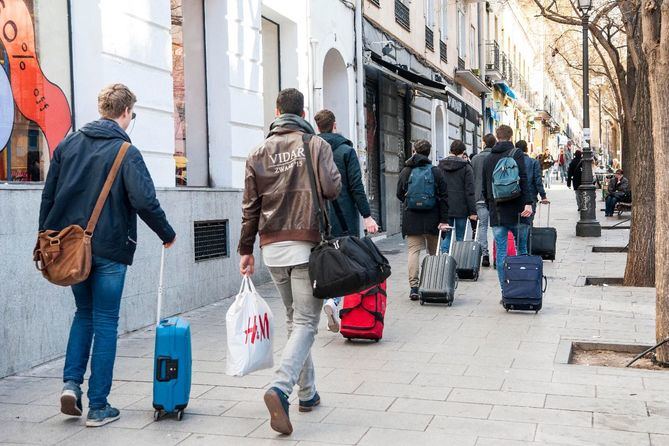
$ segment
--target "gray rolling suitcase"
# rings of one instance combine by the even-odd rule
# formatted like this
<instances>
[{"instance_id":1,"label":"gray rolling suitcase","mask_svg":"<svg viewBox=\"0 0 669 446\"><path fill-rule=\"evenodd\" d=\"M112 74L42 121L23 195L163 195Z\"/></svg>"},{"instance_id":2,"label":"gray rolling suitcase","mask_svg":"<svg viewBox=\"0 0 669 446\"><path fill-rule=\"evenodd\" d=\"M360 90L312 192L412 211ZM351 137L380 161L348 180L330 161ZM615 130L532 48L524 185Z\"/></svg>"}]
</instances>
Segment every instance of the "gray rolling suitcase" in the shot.
<instances>
[{"instance_id":1,"label":"gray rolling suitcase","mask_svg":"<svg viewBox=\"0 0 669 446\"><path fill-rule=\"evenodd\" d=\"M428 303L444 303L448 306L452 305L458 280L456 270L456 260L450 255L442 254L439 243L435 255L429 255L424 258L421 269L419 289L419 300L421 305ZM455 237L451 237L451 253ZM439 233L439 242L441 242L441 230Z\"/></svg>"},{"instance_id":2,"label":"gray rolling suitcase","mask_svg":"<svg viewBox=\"0 0 669 446\"><path fill-rule=\"evenodd\" d=\"M478 280L482 256L482 251L481 244L475 240L466 240L468 229L471 231L471 226L468 220L465 230L464 241L457 241L452 244L451 254L455 260L457 265L457 274L459 279L476 281ZM477 221L476 233L478 237L479 224Z\"/></svg>"}]
</instances>

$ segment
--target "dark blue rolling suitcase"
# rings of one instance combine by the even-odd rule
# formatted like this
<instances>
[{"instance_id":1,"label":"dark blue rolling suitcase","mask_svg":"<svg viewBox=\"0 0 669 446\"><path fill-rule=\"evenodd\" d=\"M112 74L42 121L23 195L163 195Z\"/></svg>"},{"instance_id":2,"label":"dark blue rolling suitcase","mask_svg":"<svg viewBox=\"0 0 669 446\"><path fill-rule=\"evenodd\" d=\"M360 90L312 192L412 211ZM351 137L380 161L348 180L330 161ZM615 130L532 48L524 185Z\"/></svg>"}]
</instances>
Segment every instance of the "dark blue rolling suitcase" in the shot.
<instances>
[{"instance_id":1,"label":"dark blue rolling suitcase","mask_svg":"<svg viewBox=\"0 0 669 446\"><path fill-rule=\"evenodd\" d=\"M178 317L162 319L160 315L162 303L165 248L163 247L161 258L160 274L158 294L156 335L154 361L153 394L154 420L158 421L162 414L176 413L178 421L182 419L184 411L188 404L190 395L192 362L190 325L185 319Z\"/></svg>"},{"instance_id":2,"label":"dark blue rolling suitcase","mask_svg":"<svg viewBox=\"0 0 669 446\"><path fill-rule=\"evenodd\" d=\"M542 300L547 284L547 280L543 273L543 259L539 256L522 255L520 256L506 257L504 264L504 268L502 288L502 304L506 311L515 310L535 311L536 314L542 307Z\"/></svg>"}]
</instances>

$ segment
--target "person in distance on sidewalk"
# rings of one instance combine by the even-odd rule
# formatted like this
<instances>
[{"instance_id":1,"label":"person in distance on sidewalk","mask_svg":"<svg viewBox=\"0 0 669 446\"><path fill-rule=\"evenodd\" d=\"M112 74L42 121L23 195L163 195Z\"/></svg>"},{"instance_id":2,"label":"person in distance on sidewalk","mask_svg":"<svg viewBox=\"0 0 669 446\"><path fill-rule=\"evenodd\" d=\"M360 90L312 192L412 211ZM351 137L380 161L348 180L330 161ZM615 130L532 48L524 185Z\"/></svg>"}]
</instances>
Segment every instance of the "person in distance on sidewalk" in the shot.
<instances>
[{"instance_id":1,"label":"person in distance on sidewalk","mask_svg":"<svg viewBox=\"0 0 669 446\"><path fill-rule=\"evenodd\" d=\"M436 254L439 245L438 234L440 229L444 231L450 228L448 224L448 197L446 181L440 169L433 165L430 159L431 145L427 140L419 140L414 143L413 156L407 160L404 167L399 176L397 188L397 197L402 203L402 235L407 239L410 300L419 300L419 263L421 250L426 249L430 255ZM433 180L428 186L431 190L420 191L435 197L435 205L429 209L423 210L409 209L407 205L410 179L414 173L419 174L421 169L429 169Z\"/></svg>"},{"instance_id":2,"label":"person in distance on sidewalk","mask_svg":"<svg viewBox=\"0 0 669 446\"><path fill-rule=\"evenodd\" d=\"M321 201L336 199L341 189L341 176L333 160L332 149L326 141L316 135L312 127L304 118L304 95L293 87L279 92L276 104L276 120L271 124L268 138L250 154L247 160L242 208L242 226L238 251L241 256L239 272L243 275L253 275L255 265L253 253L256 235L259 234L263 259L282 298L286 311L288 339L269 390L263 396L270 415L270 425L273 430L289 436L293 430L289 415L289 396L297 383L300 411L309 411L321 402L315 384L315 373L310 351L318 329L323 300L314 298L308 271L308 266L311 250L321 239L318 214L313 200L310 176L305 153L310 153ZM303 135L312 135L305 149Z\"/></svg>"},{"instance_id":3,"label":"person in distance on sidewalk","mask_svg":"<svg viewBox=\"0 0 669 446\"><path fill-rule=\"evenodd\" d=\"M82 416L81 388L89 359L91 371L88 390L89 408L86 427L98 427L117 420L121 413L106 401L111 389L116 350L118 319L127 266L132 264L137 241L137 214L154 231L168 248L175 242L176 235L159 203L151 177L140 152L135 146L129 146L101 214L92 239L92 267L88 280L72 286L76 308L67 346L63 377L64 385L61 396L61 413L74 416ZM103 89L98 96L98 108L101 118L86 125L63 140L55 150L43 191L39 220L40 232L46 228L58 230L75 223L86 227L100 192L122 144L131 140L125 131L135 117L133 110L137 98L124 84L113 84Z\"/></svg>"},{"instance_id":4,"label":"person in distance on sidewalk","mask_svg":"<svg viewBox=\"0 0 669 446\"><path fill-rule=\"evenodd\" d=\"M512 128L506 125L502 125L495 130L498 142L492 150L490 155L486 160L483 171L483 192L486 197L488 207L490 214L490 220L497 248L497 256L496 260L498 277L501 287L503 280L503 270L504 260L507 255L507 243L509 230L513 233L519 254L527 254L526 250L521 252L521 246L528 246L520 240L524 235L518 223L519 215L526 218L532 216L532 200L530 196L525 165L522 151L515 148L512 142L513 132ZM503 158L512 156L517 166L520 185L520 193L516 198L506 201L497 203L493 195L493 173L498 162Z\"/></svg>"},{"instance_id":5,"label":"person in distance on sidewalk","mask_svg":"<svg viewBox=\"0 0 669 446\"><path fill-rule=\"evenodd\" d=\"M474 173L475 196L476 202L476 209L479 223L478 228L479 233L475 236L481 245L482 251L482 266L486 267L490 267L490 258L488 240L489 214L485 197L482 192L483 174L483 167L487 158L490 154L492 149L497 141L493 134L486 134L483 138L484 149L472 158L471 162Z\"/></svg>"},{"instance_id":6,"label":"person in distance on sidewalk","mask_svg":"<svg viewBox=\"0 0 669 446\"><path fill-rule=\"evenodd\" d=\"M466 147L462 140L454 140L451 145L450 150L451 155L439 162L439 167L446 181L448 194L449 224L455 229L447 232L445 238L441 244L442 253L449 253L451 238L454 231L456 241L463 241L468 219L473 221L477 219L473 168L469 161L464 158Z\"/></svg>"},{"instance_id":7,"label":"person in distance on sidewalk","mask_svg":"<svg viewBox=\"0 0 669 446\"><path fill-rule=\"evenodd\" d=\"M337 132L337 125L335 116L332 111L324 109L315 114L314 119L320 132L319 136L329 143L332 149L334 161L341 176L342 186L339 196L333 201L328 203L328 214L331 225L331 235L338 238L347 235L359 237L360 216L364 217L363 222L366 232L372 234L378 232L379 228L371 213L370 206L367 198L362 180L362 174L356 151L352 146L352 142ZM338 309L341 298L327 299L322 308L328 320L328 330L339 333L340 325Z\"/></svg>"},{"instance_id":8,"label":"person in distance on sidewalk","mask_svg":"<svg viewBox=\"0 0 669 446\"><path fill-rule=\"evenodd\" d=\"M516 144L516 148L522 150L523 154L523 158L528 179L528 185L530 196L532 200L532 216L521 219L521 229L524 235L518 239L520 239L522 246L519 246L519 251L528 253L528 244L530 227L532 228L537 206L537 195L541 196L541 203L546 204L550 203L547 197L543 184L540 164L538 160L531 158L528 154L528 146L527 142L523 140L519 140Z\"/></svg>"}]
</instances>

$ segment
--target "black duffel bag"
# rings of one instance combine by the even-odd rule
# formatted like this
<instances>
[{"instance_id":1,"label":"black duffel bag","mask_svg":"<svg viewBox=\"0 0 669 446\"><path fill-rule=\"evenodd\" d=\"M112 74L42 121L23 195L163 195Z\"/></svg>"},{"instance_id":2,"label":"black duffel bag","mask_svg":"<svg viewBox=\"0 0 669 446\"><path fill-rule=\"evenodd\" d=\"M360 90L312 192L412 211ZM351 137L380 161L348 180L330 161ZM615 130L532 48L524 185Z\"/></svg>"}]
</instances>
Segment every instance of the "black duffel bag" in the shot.
<instances>
[{"instance_id":1,"label":"black duffel bag","mask_svg":"<svg viewBox=\"0 0 669 446\"><path fill-rule=\"evenodd\" d=\"M307 168L309 173L313 199L318 218L321 242L312 250L309 261L309 274L314 297L324 299L343 296L360 292L379 284L388 278L392 272L388 261L369 237L360 238L351 236L346 236L332 239L327 237L327 226L324 212L316 184L316 178L311 157L309 146L311 135L305 134L303 138Z\"/></svg>"}]
</instances>

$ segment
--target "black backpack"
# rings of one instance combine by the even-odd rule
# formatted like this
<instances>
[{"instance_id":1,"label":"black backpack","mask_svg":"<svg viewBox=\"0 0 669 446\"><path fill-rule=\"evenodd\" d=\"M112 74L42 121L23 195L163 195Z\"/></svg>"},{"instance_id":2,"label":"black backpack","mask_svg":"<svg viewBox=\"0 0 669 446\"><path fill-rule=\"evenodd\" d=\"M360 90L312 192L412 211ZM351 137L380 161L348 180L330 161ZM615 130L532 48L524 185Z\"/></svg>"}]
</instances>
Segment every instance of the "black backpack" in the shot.
<instances>
[{"instance_id":1,"label":"black backpack","mask_svg":"<svg viewBox=\"0 0 669 446\"><path fill-rule=\"evenodd\" d=\"M336 238L328 238L327 234L325 218L316 186L316 180L309 145L311 135L305 134L303 138L307 168L309 173L312 195L318 218L321 242L312 250L309 261L309 274L314 297L324 299L343 296L360 292L379 284L388 278L392 272L388 261L369 237L360 238L352 236L347 236Z\"/></svg>"}]
</instances>

